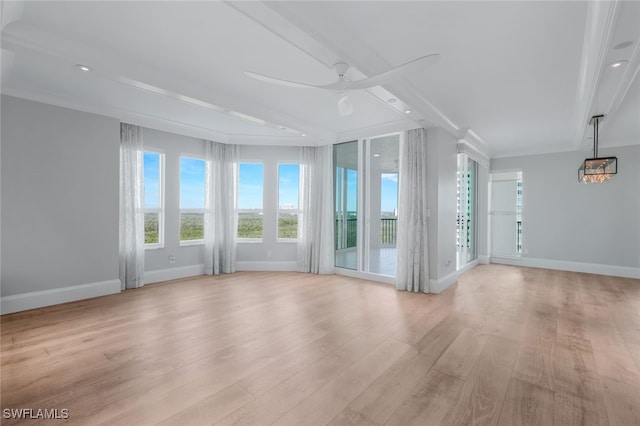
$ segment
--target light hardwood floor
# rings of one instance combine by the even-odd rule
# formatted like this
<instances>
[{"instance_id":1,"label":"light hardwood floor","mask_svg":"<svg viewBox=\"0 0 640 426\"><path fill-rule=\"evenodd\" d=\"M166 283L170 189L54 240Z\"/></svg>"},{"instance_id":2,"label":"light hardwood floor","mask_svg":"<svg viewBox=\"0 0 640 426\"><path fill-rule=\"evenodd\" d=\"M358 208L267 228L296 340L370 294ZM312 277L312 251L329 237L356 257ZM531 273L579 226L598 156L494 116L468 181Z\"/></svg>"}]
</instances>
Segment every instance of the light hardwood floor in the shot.
<instances>
[{"instance_id":1,"label":"light hardwood floor","mask_svg":"<svg viewBox=\"0 0 640 426\"><path fill-rule=\"evenodd\" d=\"M640 280L496 265L482 265L460 276L459 283L438 296L398 292L390 286L339 276L322 276L293 273L244 273L167 282L110 296L2 316L2 408L69 409L69 423L95 425L191 424L244 425L414 425L492 424L507 425L640 425Z\"/></svg>"}]
</instances>

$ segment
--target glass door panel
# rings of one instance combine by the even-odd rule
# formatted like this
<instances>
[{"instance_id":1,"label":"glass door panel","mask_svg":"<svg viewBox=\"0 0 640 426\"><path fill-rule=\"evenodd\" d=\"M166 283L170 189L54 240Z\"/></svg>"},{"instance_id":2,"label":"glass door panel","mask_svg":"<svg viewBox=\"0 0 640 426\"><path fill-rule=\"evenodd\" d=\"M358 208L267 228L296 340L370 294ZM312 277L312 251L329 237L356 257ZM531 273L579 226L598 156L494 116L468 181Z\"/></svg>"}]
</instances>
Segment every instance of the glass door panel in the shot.
<instances>
[{"instance_id":1,"label":"glass door panel","mask_svg":"<svg viewBox=\"0 0 640 426\"><path fill-rule=\"evenodd\" d=\"M457 268L460 269L477 258L477 209L476 205L477 193L477 170L478 166L477 162L471 159L468 155L461 153L458 157L457 188L457 236L456 240L457 248Z\"/></svg>"},{"instance_id":2,"label":"glass door panel","mask_svg":"<svg viewBox=\"0 0 640 426\"><path fill-rule=\"evenodd\" d=\"M358 268L357 260L358 256L358 150L358 140L334 145L334 172L335 240L335 266L354 270Z\"/></svg>"},{"instance_id":3,"label":"glass door panel","mask_svg":"<svg viewBox=\"0 0 640 426\"><path fill-rule=\"evenodd\" d=\"M400 135L396 134L372 139L366 141L365 152L366 189L365 194L365 210L367 214L366 220L367 228L363 270L367 272L391 276L396 276L396 248L398 197L398 166Z\"/></svg>"}]
</instances>

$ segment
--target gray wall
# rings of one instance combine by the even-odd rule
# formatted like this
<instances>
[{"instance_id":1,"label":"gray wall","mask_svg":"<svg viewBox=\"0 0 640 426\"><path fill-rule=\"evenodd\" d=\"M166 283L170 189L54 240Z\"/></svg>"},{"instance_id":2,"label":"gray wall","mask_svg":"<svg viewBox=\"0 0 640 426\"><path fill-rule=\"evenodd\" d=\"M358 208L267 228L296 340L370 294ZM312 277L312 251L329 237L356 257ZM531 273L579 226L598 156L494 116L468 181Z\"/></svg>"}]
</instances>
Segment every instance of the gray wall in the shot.
<instances>
[{"instance_id":1,"label":"gray wall","mask_svg":"<svg viewBox=\"0 0 640 426\"><path fill-rule=\"evenodd\" d=\"M2 161L1 169L2 209L1 239L2 249L2 296L6 296L96 282L118 279L118 223L119 121L109 118L6 96L2 96Z\"/></svg>"},{"instance_id":2,"label":"gray wall","mask_svg":"<svg viewBox=\"0 0 640 426\"><path fill-rule=\"evenodd\" d=\"M489 253L488 242L488 232L489 190L489 168L478 163L477 196L477 216L478 258L482 261L488 262Z\"/></svg>"},{"instance_id":3,"label":"gray wall","mask_svg":"<svg viewBox=\"0 0 640 426\"><path fill-rule=\"evenodd\" d=\"M118 226L119 124L118 120L44 104L2 96L2 158L1 169L2 200L1 204L2 296L118 279ZM143 132L144 149L163 152L165 157L165 243L163 248L145 250L145 269L148 273L204 264L202 245L179 246L179 159L181 155L204 156L203 140L145 128ZM265 226L263 242L238 243L238 261L256 269L265 265L251 266L249 262L296 262L296 243L276 241L277 177L277 162L298 162L300 149L296 147L262 146L241 146L241 160L263 162L265 166L264 218ZM171 265L170 256L176 259Z\"/></svg>"},{"instance_id":4,"label":"gray wall","mask_svg":"<svg viewBox=\"0 0 640 426\"><path fill-rule=\"evenodd\" d=\"M430 278L438 280L456 272L456 239L457 173L457 139L440 128L428 129L427 138L428 153L427 166L427 177L429 183L427 193L430 215L428 223L429 258Z\"/></svg>"},{"instance_id":5,"label":"gray wall","mask_svg":"<svg viewBox=\"0 0 640 426\"><path fill-rule=\"evenodd\" d=\"M585 153L575 152L495 159L491 163L491 171L521 169L523 174L523 257L631 267L640 267L640 145L599 150L600 156L616 155L619 161L618 174L604 184L582 184L577 181L577 170L585 157Z\"/></svg>"}]
</instances>

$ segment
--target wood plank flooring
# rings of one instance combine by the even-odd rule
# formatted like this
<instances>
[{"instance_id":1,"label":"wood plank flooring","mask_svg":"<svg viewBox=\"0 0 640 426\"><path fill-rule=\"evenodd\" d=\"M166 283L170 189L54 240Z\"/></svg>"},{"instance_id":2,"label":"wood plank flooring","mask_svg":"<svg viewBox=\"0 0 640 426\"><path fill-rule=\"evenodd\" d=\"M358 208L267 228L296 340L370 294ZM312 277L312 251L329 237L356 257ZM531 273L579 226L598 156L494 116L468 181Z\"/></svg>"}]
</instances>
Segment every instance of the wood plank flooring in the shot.
<instances>
[{"instance_id":1,"label":"wood plank flooring","mask_svg":"<svg viewBox=\"0 0 640 426\"><path fill-rule=\"evenodd\" d=\"M1 316L1 408L68 409L67 424L116 425L404 425L640 425L640 280L498 265L481 265L463 274L456 285L437 296L399 292L389 286L341 276L322 276L293 273L247 273L172 281L105 297ZM47 424L53 421L2 419L2 424Z\"/></svg>"}]
</instances>

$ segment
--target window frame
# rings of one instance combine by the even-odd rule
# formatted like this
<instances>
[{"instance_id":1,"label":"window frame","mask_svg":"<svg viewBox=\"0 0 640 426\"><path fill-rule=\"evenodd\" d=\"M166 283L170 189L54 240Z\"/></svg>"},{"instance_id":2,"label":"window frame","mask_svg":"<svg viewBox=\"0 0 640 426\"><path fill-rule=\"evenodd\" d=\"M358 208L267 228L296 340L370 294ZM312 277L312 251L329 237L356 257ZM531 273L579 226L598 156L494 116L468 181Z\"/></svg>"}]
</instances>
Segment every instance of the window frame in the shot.
<instances>
[{"instance_id":1,"label":"window frame","mask_svg":"<svg viewBox=\"0 0 640 426\"><path fill-rule=\"evenodd\" d=\"M264 241L265 224L264 217L264 209L265 177L265 169L266 169L264 160L240 160L237 164L237 174L236 204L236 215L237 219L236 232L236 236L237 242L244 243L263 243ZM262 204L261 209L240 209L238 206L240 198L240 190L241 168L242 164L258 164L262 165ZM259 211L262 217L262 238L247 238L239 237L238 234L240 223L240 213L256 213L257 210Z\"/></svg>"},{"instance_id":2,"label":"window frame","mask_svg":"<svg viewBox=\"0 0 640 426\"><path fill-rule=\"evenodd\" d=\"M178 157L178 174L179 178L178 187L178 234L179 246L182 247L204 245L204 230L203 233L203 238L195 240L182 240L180 235L181 233L181 217L183 213L202 213L203 217L203 227L204 225L205 217L207 213L206 198L206 192L204 195L204 201L205 205L201 208L192 208L184 209L181 207L182 183L181 174L182 170L181 163L181 158L200 160L204 162L205 169L204 182L205 193L210 171L209 163L204 156L185 152L181 152Z\"/></svg>"},{"instance_id":3,"label":"window frame","mask_svg":"<svg viewBox=\"0 0 640 426\"><path fill-rule=\"evenodd\" d=\"M162 149L149 146L150 147L143 147L143 150L139 152L140 157L143 168L143 200L142 205L143 217L148 213L158 213L158 243L144 243L144 250L153 250L165 248L165 188L166 154ZM158 154L158 203L159 207L147 208L144 201L144 154L147 153Z\"/></svg>"},{"instance_id":4,"label":"window frame","mask_svg":"<svg viewBox=\"0 0 640 426\"><path fill-rule=\"evenodd\" d=\"M299 221L302 214L300 207L301 196L300 192L301 190L300 185L302 170L302 165L298 162L276 162L276 169L277 200L276 217L276 242L281 243L297 243L299 237L293 238L279 238L279 220L281 212L292 213L296 213ZM282 209L280 202L280 165L294 165L298 166L298 209Z\"/></svg>"}]
</instances>

